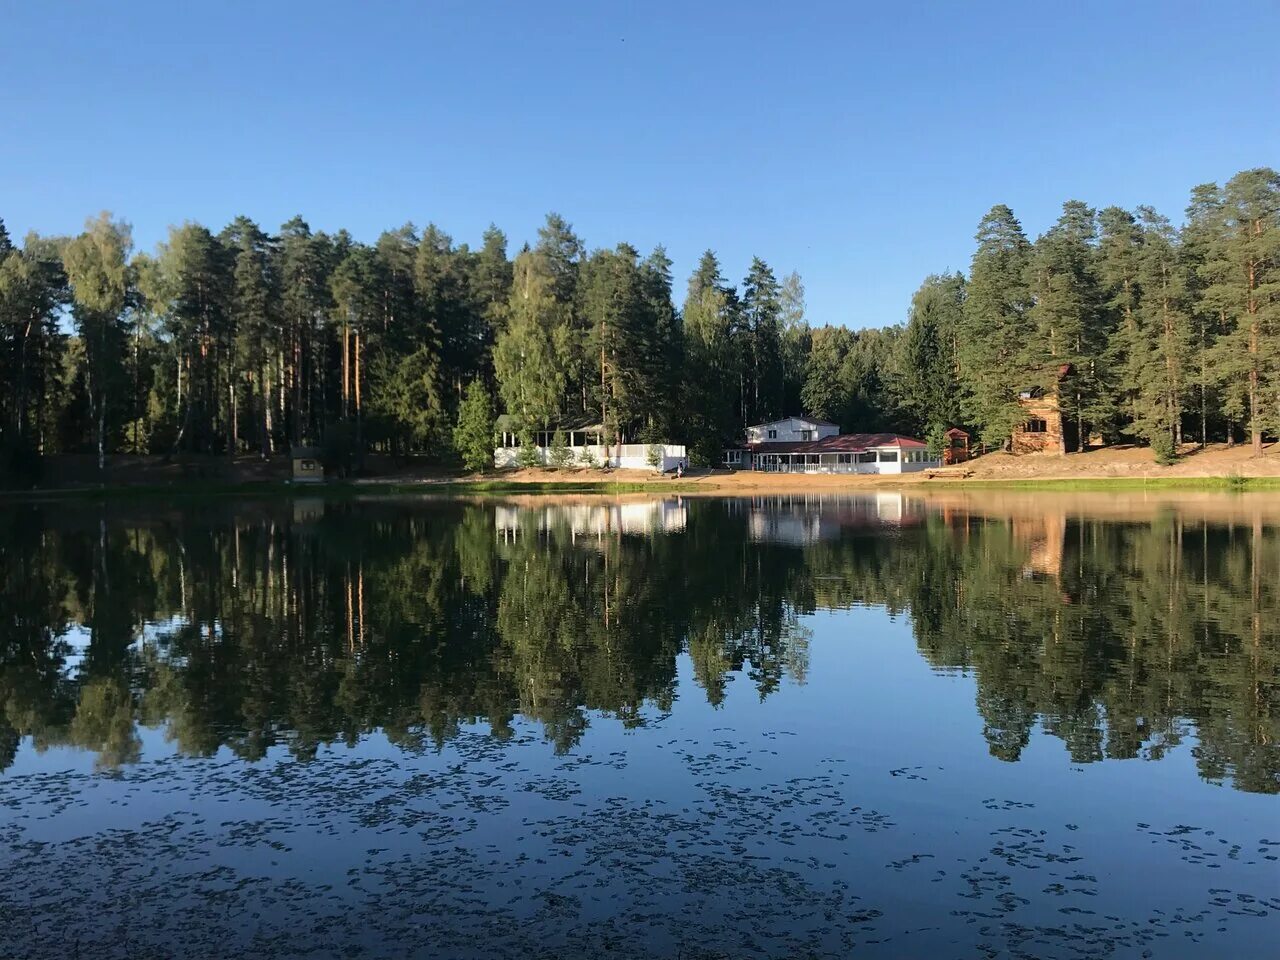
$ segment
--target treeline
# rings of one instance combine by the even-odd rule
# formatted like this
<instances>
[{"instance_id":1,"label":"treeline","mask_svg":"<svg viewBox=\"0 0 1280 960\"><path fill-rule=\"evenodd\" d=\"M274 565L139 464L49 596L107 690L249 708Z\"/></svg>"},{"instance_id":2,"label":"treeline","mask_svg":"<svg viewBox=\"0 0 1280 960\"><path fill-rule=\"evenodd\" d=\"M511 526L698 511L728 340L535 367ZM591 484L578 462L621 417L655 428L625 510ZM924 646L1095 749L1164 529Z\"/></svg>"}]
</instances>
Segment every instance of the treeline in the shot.
<instances>
[{"instance_id":1,"label":"treeline","mask_svg":"<svg viewBox=\"0 0 1280 960\"><path fill-rule=\"evenodd\" d=\"M914 296L906 325L856 331L840 326L809 327L800 276L779 277L756 257L740 285L727 281L713 252L704 253L677 308L670 261L661 246L644 258L629 244L592 251L555 213L511 261L503 233L491 225L476 250L433 227L389 230L371 244L314 230L296 217L271 235L243 216L217 234L194 222L175 227L154 254L132 254L129 227L103 213L74 238L30 236L16 246L0 224L0 446L8 472L31 470L42 454L75 451L270 455L293 443L322 443L351 457L367 449L484 463L495 411L504 410L524 435L565 425L602 424L611 441L685 441L696 459L712 461L745 424L799 411L836 421L847 431L890 429L921 435L951 424L967 425L988 445L1002 445L1023 417L1017 395L1032 386L1058 390L1071 444L1141 440L1169 460L1186 440L1249 439L1259 452L1264 434L1280 431L1280 174L1259 168L1195 188L1181 228L1147 206L1132 211L1067 202L1057 223L1032 243L1008 206L997 205L982 219L970 272L930 276Z\"/></svg>"},{"instance_id":2,"label":"treeline","mask_svg":"<svg viewBox=\"0 0 1280 960\"><path fill-rule=\"evenodd\" d=\"M686 325L672 300L671 262L660 247L643 259L629 244L591 252L560 216L549 214L534 243L509 260L505 234L490 226L477 250L457 243L434 226L389 231L367 246L343 231L327 235L295 217L272 236L243 216L216 234L195 222L175 227L154 254L132 254L130 227L104 212L74 238L30 235L16 247L0 223L0 310L4 341L1 360L4 464L19 473L47 453L96 451L100 461L111 453L273 454L291 444L308 443L344 450L454 457L455 426L468 391L483 416L481 439L491 434L495 397L526 433L565 424L603 423L612 439L645 441L709 432L708 452L750 420L778 414L787 402L799 403L797 386L783 390L782 328L802 323L804 295L797 276L780 283L766 263L754 260L739 297L708 252L692 282ZM703 394L706 370L718 389L732 387L732 403ZM702 417L696 430L684 413L693 394Z\"/></svg>"},{"instance_id":3,"label":"treeline","mask_svg":"<svg viewBox=\"0 0 1280 960\"><path fill-rule=\"evenodd\" d=\"M1057 391L1071 449L1096 439L1106 442L1137 440L1150 444L1163 462L1173 458L1183 442L1248 439L1260 455L1264 436L1280 431L1280 173L1264 168L1241 172L1225 183L1196 186L1180 229L1151 207L1094 209L1078 201L1067 202L1057 223L1032 243L1007 205L997 205L980 221L970 273L930 277L916 295L903 337L904 373L914 381L912 411L924 422L968 422L988 444L1002 444L1025 416L1016 399L1029 387Z\"/></svg>"}]
</instances>

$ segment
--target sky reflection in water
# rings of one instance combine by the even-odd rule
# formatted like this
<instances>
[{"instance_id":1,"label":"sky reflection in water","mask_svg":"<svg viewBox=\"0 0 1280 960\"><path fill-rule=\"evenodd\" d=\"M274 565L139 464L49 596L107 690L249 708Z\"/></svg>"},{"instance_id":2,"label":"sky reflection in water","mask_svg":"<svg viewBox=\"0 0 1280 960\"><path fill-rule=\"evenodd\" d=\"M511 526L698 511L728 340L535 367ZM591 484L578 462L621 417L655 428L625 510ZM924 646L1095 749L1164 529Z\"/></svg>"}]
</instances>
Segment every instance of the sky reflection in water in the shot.
<instances>
[{"instance_id":1,"label":"sky reflection in water","mask_svg":"<svg viewBox=\"0 0 1280 960\"><path fill-rule=\"evenodd\" d=\"M1222 497L1170 501L958 495L926 501L887 494L847 498L318 502L19 508L3 519L0 691L0 956L391 956L428 948L438 956L1269 956L1280 930L1280 722L1280 528L1266 500Z\"/></svg>"}]
</instances>

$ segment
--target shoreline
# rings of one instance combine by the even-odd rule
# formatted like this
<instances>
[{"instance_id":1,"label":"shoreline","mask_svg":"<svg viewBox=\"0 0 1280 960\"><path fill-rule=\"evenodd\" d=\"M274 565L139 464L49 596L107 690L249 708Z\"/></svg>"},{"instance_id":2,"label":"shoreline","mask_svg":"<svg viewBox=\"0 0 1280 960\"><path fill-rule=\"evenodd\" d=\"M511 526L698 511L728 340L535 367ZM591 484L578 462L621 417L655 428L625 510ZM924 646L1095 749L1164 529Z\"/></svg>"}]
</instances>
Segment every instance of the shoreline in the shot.
<instances>
[{"instance_id":1,"label":"shoreline","mask_svg":"<svg viewBox=\"0 0 1280 960\"><path fill-rule=\"evenodd\" d=\"M400 496L623 495L742 496L852 493L899 490L925 496L935 493L997 491L1022 492L1178 492L1251 493L1280 492L1280 476L1227 475L1134 477L1094 476L1028 478L860 476L740 473L692 475L681 480L646 477L539 476L535 478L482 475L476 478L335 480L316 483L253 480L189 481L165 484L113 483L0 491L0 503L245 497L335 500Z\"/></svg>"},{"instance_id":2,"label":"shoreline","mask_svg":"<svg viewBox=\"0 0 1280 960\"><path fill-rule=\"evenodd\" d=\"M423 462L370 458L368 476L297 484L288 477L288 461L280 457L266 462L252 457L169 462L155 456L115 457L101 482L89 458L71 457L52 462L46 486L0 490L0 502L211 497L235 496L343 499L363 497L432 495L462 496L558 494L607 495L787 495L900 489L922 494L950 490L985 490L1067 492L1130 492L1155 491L1248 492L1280 491L1280 443L1271 443L1258 458L1245 446L1214 445L1204 449L1187 448L1175 464L1158 466L1148 448L1116 446L1059 456L989 453L963 464L903 474L816 474L694 469L679 480L670 474L660 476L647 469L531 468L498 470L471 476Z\"/></svg>"}]
</instances>

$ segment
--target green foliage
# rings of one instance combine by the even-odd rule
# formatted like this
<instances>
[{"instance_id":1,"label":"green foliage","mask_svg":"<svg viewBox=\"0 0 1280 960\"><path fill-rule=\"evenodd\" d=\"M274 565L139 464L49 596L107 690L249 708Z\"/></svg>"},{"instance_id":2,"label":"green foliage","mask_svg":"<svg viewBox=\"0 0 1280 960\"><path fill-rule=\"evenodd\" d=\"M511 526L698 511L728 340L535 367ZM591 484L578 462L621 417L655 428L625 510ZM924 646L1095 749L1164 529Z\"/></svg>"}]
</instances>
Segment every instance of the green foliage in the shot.
<instances>
[{"instance_id":1,"label":"green foliage","mask_svg":"<svg viewBox=\"0 0 1280 960\"><path fill-rule=\"evenodd\" d=\"M660 469L662 461L662 445L651 443L647 446L646 453L646 462L650 467L656 471Z\"/></svg>"},{"instance_id":2,"label":"green foliage","mask_svg":"<svg viewBox=\"0 0 1280 960\"><path fill-rule=\"evenodd\" d=\"M476 718L489 718L495 737L507 736L515 713L540 726L557 749L571 747L597 712L636 722L648 708L670 710L679 659L686 654L709 704L722 703L728 683L750 684L761 698L806 675L808 637L798 612L876 605L906 611L918 655L934 670L965 671L975 686L975 734L1003 761L1018 760L1034 728L1062 741L1073 764L1183 752L1201 776L1259 793L1277 793L1276 720L1258 694L1272 683L1280 658L1267 630L1280 614L1280 536L1246 509L1199 518L1102 520L1047 498L1017 523L930 519L890 537L840 536L787 547L758 541L745 514L704 498L689 505L689 534L576 538L563 503L522 510L512 523L539 536L495 537L493 505L459 502L451 508L344 504L317 523L292 523L293 506L261 504L230 523L187 506L184 523L139 523L130 511L77 510L65 502L0 513L0 610L9 629L0 659L0 721L22 744L90 749L101 768L137 762L140 725L165 726L183 754L212 755L223 749L257 760L272 746L305 759L324 743L380 731L420 747L472 734ZM84 654L68 665L64 637L82 635ZM15 757L11 735L0 743L0 768ZM141 630L159 631L155 643L137 643ZM219 632L211 644L207 624L236 624Z\"/></svg>"},{"instance_id":3,"label":"green foliage","mask_svg":"<svg viewBox=\"0 0 1280 960\"><path fill-rule=\"evenodd\" d=\"M597 469L601 467L601 461L590 447L584 447L579 457L579 461L582 466L592 469Z\"/></svg>"},{"instance_id":4,"label":"green foliage","mask_svg":"<svg viewBox=\"0 0 1280 960\"><path fill-rule=\"evenodd\" d=\"M562 469L571 465L573 457L572 452L568 445L566 436L563 430L556 430L553 435L551 445L548 451L548 459L551 466Z\"/></svg>"},{"instance_id":5,"label":"green foliage","mask_svg":"<svg viewBox=\"0 0 1280 960\"><path fill-rule=\"evenodd\" d=\"M1157 463L1161 465L1171 465L1177 461L1177 450L1172 435L1167 431L1153 434L1150 439L1150 445Z\"/></svg>"},{"instance_id":6,"label":"green foliage","mask_svg":"<svg viewBox=\"0 0 1280 960\"><path fill-rule=\"evenodd\" d=\"M961 400L966 420L977 426L985 444L998 446L1008 440L1015 426L1024 419L1017 402L1018 393L1029 386L1034 372L1027 358L1027 347L1033 331L1028 315L1032 302L1026 279L1031 248L1014 214L1006 205L997 205L981 220L976 238L978 245L972 261L963 314L958 355L964 390Z\"/></svg>"},{"instance_id":7,"label":"green foliage","mask_svg":"<svg viewBox=\"0 0 1280 960\"><path fill-rule=\"evenodd\" d=\"M454 446L466 468L474 472L484 471L493 467L495 422L491 398L483 382L476 378L468 385L465 397L459 408L457 422L453 435Z\"/></svg>"},{"instance_id":8,"label":"green foliage","mask_svg":"<svg viewBox=\"0 0 1280 960\"><path fill-rule=\"evenodd\" d=\"M1148 207L1127 210L1067 202L1056 224L1031 243L1010 208L996 204L980 222L970 272L929 275L913 297L904 325L862 330L809 324L802 281L754 257L741 284L728 283L713 251L699 258L680 310L672 302L672 262L660 246L645 258L627 243L591 252L561 216L549 214L533 243L508 260L506 235L490 225L476 250L431 226L402 225L364 245L347 234L316 231L296 216L271 233L241 215L216 234L198 223L177 225L154 253L130 257L129 228L104 213L72 239L30 235L18 243L0 226L0 435L14 471L22 458L70 451L235 454L270 456L295 443L320 443L333 424L349 423L357 463L367 450L448 458L470 383L480 380L496 392L495 409L538 431L599 424L611 442L684 442L694 462L714 464L750 423L801 412L835 421L846 431L892 430L917 435L936 423L967 424L989 446L1005 443L1026 417L1018 393L1036 386L1057 397L1069 446L1089 436L1150 443L1249 438L1256 451L1280 429L1280 176L1264 167L1193 188L1185 224L1179 227Z\"/></svg>"},{"instance_id":9,"label":"green foliage","mask_svg":"<svg viewBox=\"0 0 1280 960\"><path fill-rule=\"evenodd\" d=\"M948 441L946 434L949 428L944 423L933 423L926 433L926 441L927 451L932 459L941 459L947 449Z\"/></svg>"},{"instance_id":10,"label":"green foliage","mask_svg":"<svg viewBox=\"0 0 1280 960\"><path fill-rule=\"evenodd\" d=\"M519 434L519 445L517 450L516 459L517 466L524 468L532 468L542 465L534 433L531 429L526 428Z\"/></svg>"}]
</instances>

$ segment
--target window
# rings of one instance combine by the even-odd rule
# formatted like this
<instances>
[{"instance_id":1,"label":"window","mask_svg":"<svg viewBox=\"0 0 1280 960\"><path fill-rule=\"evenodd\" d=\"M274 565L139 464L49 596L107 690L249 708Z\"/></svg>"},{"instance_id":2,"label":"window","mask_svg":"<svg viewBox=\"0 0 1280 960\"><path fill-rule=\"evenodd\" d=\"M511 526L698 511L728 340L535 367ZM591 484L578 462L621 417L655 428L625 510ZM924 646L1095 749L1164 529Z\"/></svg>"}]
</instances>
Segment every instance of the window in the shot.
<instances>
[{"instance_id":1,"label":"window","mask_svg":"<svg viewBox=\"0 0 1280 960\"><path fill-rule=\"evenodd\" d=\"M799 430L798 434L800 441L809 441L813 439L813 430Z\"/></svg>"},{"instance_id":2,"label":"window","mask_svg":"<svg viewBox=\"0 0 1280 960\"><path fill-rule=\"evenodd\" d=\"M881 450L879 453L879 462L888 463L898 462L898 451L894 450Z\"/></svg>"},{"instance_id":3,"label":"window","mask_svg":"<svg viewBox=\"0 0 1280 960\"><path fill-rule=\"evenodd\" d=\"M866 451L858 453L857 457L857 463L875 463L877 460L877 455L875 451Z\"/></svg>"},{"instance_id":4,"label":"window","mask_svg":"<svg viewBox=\"0 0 1280 960\"><path fill-rule=\"evenodd\" d=\"M1023 432L1028 433L1045 433L1047 430L1047 420L1039 418L1034 418L1027 420L1023 427Z\"/></svg>"},{"instance_id":5,"label":"window","mask_svg":"<svg viewBox=\"0 0 1280 960\"><path fill-rule=\"evenodd\" d=\"M837 461L838 465L850 465L854 462L854 458L852 454L842 453L837 455Z\"/></svg>"},{"instance_id":6,"label":"window","mask_svg":"<svg viewBox=\"0 0 1280 960\"><path fill-rule=\"evenodd\" d=\"M777 438L777 429L769 429L767 434L768 438L772 440Z\"/></svg>"}]
</instances>

